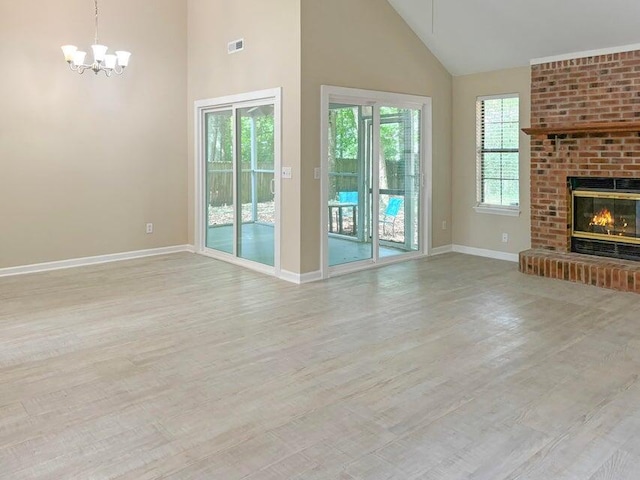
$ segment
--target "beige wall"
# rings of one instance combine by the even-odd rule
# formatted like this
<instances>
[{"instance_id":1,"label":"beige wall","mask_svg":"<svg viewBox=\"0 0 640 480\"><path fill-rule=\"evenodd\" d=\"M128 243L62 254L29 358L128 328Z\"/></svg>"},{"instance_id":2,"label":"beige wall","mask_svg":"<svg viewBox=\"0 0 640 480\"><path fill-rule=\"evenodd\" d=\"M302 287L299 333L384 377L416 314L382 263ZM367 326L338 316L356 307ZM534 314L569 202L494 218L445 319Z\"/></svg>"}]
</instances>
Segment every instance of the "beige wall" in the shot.
<instances>
[{"instance_id":1,"label":"beige wall","mask_svg":"<svg viewBox=\"0 0 640 480\"><path fill-rule=\"evenodd\" d=\"M480 96L509 93L518 93L520 98L520 123L522 128L530 125L530 67L523 67L513 69L463 76L453 77L453 116L454 120L453 139L453 244L510 253L517 253L530 247L530 148L529 137L520 133L520 217L514 217L477 213L473 208L476 204L476 98ZM502 233L506 233L510 236L508 243L502 243Z\"/></svg>"},{"instance_id":2,"label":"beige wall","mask_svg":"<svg viewBox=\"0 0 640 480\"><path fill-rule=\"evenodd\" d=\"M70 72L63 60L60 45L72 43L87 49L93 41L93 3L82 0L60 0L56 2L23 0L0 3L0 55L3 59L0 120L0 268L95 255L182 244L187 240L186 205L186 113L184 107L186 92L186 3L173 0L113 0L101 3L101 41L109 46L132 51L131 66L122 77L111 78ZM145 222L155 223L154 235L145 235Z\"/></svg>"},{"instance_id":3,"label":"beige wall","mask_svg":"<svg viewBox=\"0 0 640 480\"><path fill-rule=\"evenodd\" d=\"M190 242L193 243L194 217L194 179L193 164L194 146L193 123L194 101L269 88L282 87L282 166L292 166L293 178L282 181L282 202L281 219L283 235L281 243L282 269L299 273L300 253L300 174L300 0L189 0L188 48L189 54L188 83L189 139L189 222ZM227 42L244 37L246 50L232 55L227 54Z\"/></svg>"},{"instance_id":4,"label":"beige wall","mask_svg":"<svg viewBox=\"0 0 640 480\"><path fill-rule=\"evenodd\" d=\"M320 265L320 183L313 179L313 168L320 165L320 88L321 84L421 95L433 97L433 247L456 244L515 253L529 246L529 169L528 138L522 135L521 216L517 218L475 214L475 98L479 95L519 91L523 126L529 123L529 68L525 68L452 78L385 0L233 0L137 0L113 0L101 6L101 41L112 47L132 50L132 65L122 77L108 78L68 72L58 46L74 42L87 49L92 39L92 5L82 0L62 0L54 6L31 0L0 4L0 54L12 64L3 71L2 108L0 115L0 268L125 251L193 243L193 101L273 87L283 87L283 165L293 167L293 179L282 182L282 268L297 273L316 271ZM227 41L245 37L246 51L235 55L226 54ZM153 221L156 233L146 236L143 224ZM510 243L501 243L501 232L510 233ZM440 228L445 219L453 231Z\"/></svg>"},{"instance_id":5,"label":"beige wall","mask_svg":"<svg viewBox=\"0 0 640 480\"><path fill-rule=\"evenodd\" d=\"M433 97L433 224L440 226L444 220L451 224L451 97L452 83L451 76L411 30L386 0L302 0L302 193L302 210L301 227L302 239L301 272L310 272L320 269L320 182L313 179L313 168L320 166L320 89L323 84L330 85L429 96ZM433 246L439 246L451 244L450 230L433 229Z\"/></svg>"}]
</instances>

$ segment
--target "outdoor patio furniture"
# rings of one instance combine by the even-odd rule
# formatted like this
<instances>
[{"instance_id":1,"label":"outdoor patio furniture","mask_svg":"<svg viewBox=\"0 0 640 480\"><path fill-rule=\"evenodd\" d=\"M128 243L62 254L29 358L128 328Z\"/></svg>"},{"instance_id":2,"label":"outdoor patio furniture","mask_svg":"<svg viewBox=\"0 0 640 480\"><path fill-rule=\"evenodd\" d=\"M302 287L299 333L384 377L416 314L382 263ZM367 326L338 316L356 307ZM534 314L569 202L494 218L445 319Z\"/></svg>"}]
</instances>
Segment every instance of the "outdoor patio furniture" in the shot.
<instances>
[{"instance_id":1,"label":"outdoor patio furniture","mask_svg":"<svg viewBox=\"0 0 640 480\"><path fill-rule=\"evenodd\" d=\"M391 224L391 232L392 236L395 235L395 222L400 209L403 204L403 198L399 197L391 197L388 203L384 213L383 222L383 234L385 233L385 229L386 225Z\"/></svg>"},{"instance_id":2,"label":"outdoor patio furniture","mask_svg":"<svg viewBox=\"0 0 640 480\"><path fill-rule=\"evenodd\" d=\"M356 235L357 229L357 217L358 195L358 191L350 191L346 192L338 192L338 202L328 202L329 218L329 232L334 233ZM343 220L345 217L345 210L350 209L352 224L350 232L345 232Z\"/></svg>"}]
</instances>

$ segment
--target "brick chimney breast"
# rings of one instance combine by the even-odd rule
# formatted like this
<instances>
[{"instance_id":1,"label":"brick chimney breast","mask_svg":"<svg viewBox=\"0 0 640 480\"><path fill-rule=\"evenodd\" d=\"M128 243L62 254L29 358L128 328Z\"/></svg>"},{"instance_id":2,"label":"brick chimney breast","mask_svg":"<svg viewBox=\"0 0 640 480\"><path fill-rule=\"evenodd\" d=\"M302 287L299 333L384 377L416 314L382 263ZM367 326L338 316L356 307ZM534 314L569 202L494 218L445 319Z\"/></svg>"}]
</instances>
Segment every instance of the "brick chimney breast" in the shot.
<instances>
[{"instance_id":1,"label":"brick chimney breast","mask_svg":"<svg viewBox=\"0 0 640 480\"><path fill-rule=\"evenodd\" d=\"M556 138L539 135L531 136L531 245L533 250L521 253L520 269L524 272L623 290L640 291L640 262L626 262L608 258L593 257L584 259L584 255L570 254L571 236L571 197L567 183L569 177L640 177L640 135L636 132L598 133L574 133ZM640 50L578 59L557 61L531 66L531 126L552 128L594 123L619 122L637 122L640 118Z\"/></svg>"}]
</instances>

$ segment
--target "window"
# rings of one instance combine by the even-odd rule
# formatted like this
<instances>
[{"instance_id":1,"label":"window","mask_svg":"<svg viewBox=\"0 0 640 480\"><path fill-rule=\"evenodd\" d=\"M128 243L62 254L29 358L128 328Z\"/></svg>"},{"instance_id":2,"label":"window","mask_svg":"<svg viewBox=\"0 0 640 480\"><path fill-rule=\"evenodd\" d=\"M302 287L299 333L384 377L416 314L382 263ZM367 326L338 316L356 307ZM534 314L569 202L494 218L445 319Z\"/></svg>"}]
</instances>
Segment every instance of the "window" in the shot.
<instances>
[{"instance_id":1,"label":"window","mask_svg":"<svg viewBox=\"0 0 640 480\"><path fill-rule=\"evenodd\" d=\"M519 99L517 94L511 94L487 97L479 97L476 104L477 118L476 122L477 130L477 197L478 207L494 207L505 209L518 210L519 202Z\"/></svg>"}]
</instances>

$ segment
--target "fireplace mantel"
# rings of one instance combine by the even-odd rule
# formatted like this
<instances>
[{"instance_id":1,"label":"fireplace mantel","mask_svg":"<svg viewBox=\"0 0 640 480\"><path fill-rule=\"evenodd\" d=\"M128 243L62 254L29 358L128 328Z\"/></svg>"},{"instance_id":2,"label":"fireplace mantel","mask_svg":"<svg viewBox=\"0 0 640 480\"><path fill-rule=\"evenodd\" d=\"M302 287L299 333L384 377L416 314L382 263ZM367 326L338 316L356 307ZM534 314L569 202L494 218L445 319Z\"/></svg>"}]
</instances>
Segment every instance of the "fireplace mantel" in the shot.
<instances>
[{"instance_id":1,"label":"fireplace mantel","mask_svg":"<svg viewBox=\"0 0 640 480\"><path fill-rule=\"evenodd\" d=\"M533 136L542 136L546 135L549 139L574 134L620 133L636 133L640 132L640 122L621 121L623 122L600 122L576 124L563 126L543 127L531 127L521 129L525 134Z\"/></svg>"}]
</instances>

